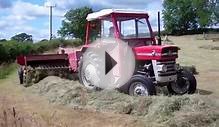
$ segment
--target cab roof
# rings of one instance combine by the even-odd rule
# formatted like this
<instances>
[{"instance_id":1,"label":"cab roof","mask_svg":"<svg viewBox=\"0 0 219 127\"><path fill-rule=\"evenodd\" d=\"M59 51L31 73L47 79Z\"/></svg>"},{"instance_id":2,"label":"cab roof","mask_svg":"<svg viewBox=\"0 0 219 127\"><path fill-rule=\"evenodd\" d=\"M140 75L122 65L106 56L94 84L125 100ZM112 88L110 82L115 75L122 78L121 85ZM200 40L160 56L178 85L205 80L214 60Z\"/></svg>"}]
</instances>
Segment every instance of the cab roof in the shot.
<instances>
[{"instance_id":1,"label":"cab roof","mask_svg":"<svg viewBox=\"0 0 219 127\"><path fill-rule=\"evenodd\" d=\"M139 14L148 15L148 13L146 11L142 10L127 9L102 9L104 10L100 10L100 11L88 14L87 18L85 18L89 21L95 20L101 17L107 16L113 13L132 14Z\"/></svg>"}]
</instances>

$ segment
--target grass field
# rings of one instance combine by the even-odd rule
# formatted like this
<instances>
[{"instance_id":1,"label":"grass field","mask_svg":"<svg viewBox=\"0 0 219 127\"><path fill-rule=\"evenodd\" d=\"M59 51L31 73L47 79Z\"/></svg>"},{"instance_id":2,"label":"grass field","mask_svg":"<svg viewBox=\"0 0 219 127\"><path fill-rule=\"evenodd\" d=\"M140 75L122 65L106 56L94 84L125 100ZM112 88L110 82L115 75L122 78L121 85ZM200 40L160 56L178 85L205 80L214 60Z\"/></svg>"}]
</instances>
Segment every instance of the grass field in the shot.
<instances>
[{"instance_id":1,"label":"grass field","mask_svg":"<svg viewBox=\"0 0 219 127\"><path fill-rule=\"evenodd\" d=\"M198 36L201 36L199 35L186 35L188 36L172 37L168 38L175 44L181 48L181 49L179 52L179 58L178 60L180 64L185 65L195 65L199 71L210 71L212 70L219 71L219 50L211 50L200 48L200 46L210 45L215 46L219 46L219 42L213 42L210 40L197 40Z\"/></svg>"},{"instance_id":2,"label":"grass field","mask_svg":"<svg viewBox=\"0 0 219 127\"><path fill-rule=\"evenodd\" d=\"M79 108L73 109L67 106L57 105L51 104L47 101L45 96L32 94L29 90L24 88L20 85L18 85L18 81L17 76L15 71L9 75L7 79L1 80L0 81L0 126L5 125L4 111L7 111L10 115L8 118L8 123L15 121L16 118L25 119L22 124L25 126L42 126L42 127L46 126L57 127L64 126L68 127L73 126L77 126L81 127L90 126L100 127L105 126L109 127L116 126L123 127L130 126L128 127L148 126L145 123L135 117L129 115L109 113L105 113L97 111L89 110L84 110ZM219 50L212 50L208 49L200 48L200 46L209 45L219 45L219 42L213 42L210 40L203 40L197 39L200 35L189 35L185 36L174 37L170 36L169 40L180 47L179 56L178 62L183 65L189 66L194 65L199 73L196 77L198 84L198 88L197 92L207 99L218 105L219 105ZM204 122L208 123L209 122L206 118L204 113L211 109L206 109L205 112L196 112L188 114L186 111L196 109L196 107L192 104L189 105L184 107L184 112L174 112L177 122L180 122L179 125L189 125L189 122L197 122L197 121ZM177 105L175 106L171 103L166 102L158 99L154 104L158 104L158 106L154 105L150 105L157 110L150 109L152 114L157 114L158 118L161 110L168 114L165 107L163 107L163 104L168 105L167 107L168 111L174 109L170 106L177 107ZM203 111L202 107L207 105L201 101L196 104L200 106L199 108ZM155 119L154 123L149 124L159 126L161 127L166 126L161 124L157 124ZM170 100L174 99L179 97L170 98L164 97L167 101L176 103ZM13 107L15 107L17 117L13 117ZM217 127L217 124L212 124L211 127ZM182 124L185 121L189 121L188 123ZM35 121L35 123L30 123L30 121ZM156 107L160 107L159 111ZM17 121L18 123L21 121Z\"/></svg>"},{"instance_id":3,"label":"grass field","mask_svg":"<svg viewBox=\"0 0 219 127\"><path fill-rule=\"evenodd\" d=\"M14 72L16 70L17 66L16 64L4 64L0 66L0 79L8 78L7 77L7 76Z\"/></svg>"}]
</instances>

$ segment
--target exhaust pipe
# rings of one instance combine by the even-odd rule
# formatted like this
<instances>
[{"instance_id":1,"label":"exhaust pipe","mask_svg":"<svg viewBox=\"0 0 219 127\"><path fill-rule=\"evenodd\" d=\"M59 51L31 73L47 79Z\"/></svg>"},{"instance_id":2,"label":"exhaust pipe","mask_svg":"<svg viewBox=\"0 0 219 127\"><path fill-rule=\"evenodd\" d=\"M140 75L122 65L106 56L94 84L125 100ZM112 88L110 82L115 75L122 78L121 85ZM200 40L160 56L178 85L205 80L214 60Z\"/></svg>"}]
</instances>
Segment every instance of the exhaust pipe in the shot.
<instances>
[{"instance_id":1,"label":"exhaust pipe","mask_svg":"<svg viewBox=\"0 0 219 127\"><path fill-rule=\"evenodd\" d=\"M158 10L158 45L161 45L161 41L160 28L160 12Z\"/></svg>"}]
</instances>

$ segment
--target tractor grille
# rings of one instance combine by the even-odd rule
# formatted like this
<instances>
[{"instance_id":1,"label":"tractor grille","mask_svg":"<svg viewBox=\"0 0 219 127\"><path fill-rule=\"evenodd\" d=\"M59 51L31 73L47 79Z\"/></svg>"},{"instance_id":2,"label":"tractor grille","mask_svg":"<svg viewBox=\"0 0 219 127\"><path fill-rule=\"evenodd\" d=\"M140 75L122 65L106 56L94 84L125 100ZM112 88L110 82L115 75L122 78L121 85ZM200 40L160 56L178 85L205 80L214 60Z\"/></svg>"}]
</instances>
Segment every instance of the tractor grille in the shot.
<instances>
[{"instance_id":1,"label":"tractor grille","mask_svg":"<svg viewBox=\"0 0 219 127\"><path fill-rule=\"evenodd\" d=\"M167 66L167 71L166 72L158 71L158 76L162 76L160 77L164 76L167 76L176 75L176 71L175 66L176 62L174 61L157 61L157 65L163 65Z\"/></svg>"}]
</instances>

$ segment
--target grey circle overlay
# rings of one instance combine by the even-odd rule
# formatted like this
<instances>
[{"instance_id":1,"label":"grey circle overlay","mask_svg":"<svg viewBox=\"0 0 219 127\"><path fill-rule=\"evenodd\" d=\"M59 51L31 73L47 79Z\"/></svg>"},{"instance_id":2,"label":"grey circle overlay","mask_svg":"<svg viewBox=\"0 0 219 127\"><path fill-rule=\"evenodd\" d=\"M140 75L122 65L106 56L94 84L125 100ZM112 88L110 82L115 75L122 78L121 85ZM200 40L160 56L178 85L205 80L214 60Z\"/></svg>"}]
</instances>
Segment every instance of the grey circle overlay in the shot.
<instances>
[{"instance_id":1,"label":"grey circle overlay","mask_svg":"<svg viewBox=\"0 0 219 127\"><path fill-rule=\"evenodd\" d=\"M89 74L88 78L90 83L95 86L104 89L115 89L120 87L129 81L134 72L135 66L135 59L133 51L131 47L127 43L120 40L110 39L99 39L89 45L89 47L85 52L84 54L91 54L91 56L96 56L92 58L93 59L87 57L83 57L83 62L90 63L90 65L82 66L82 68L86 68L87 73Z\"/></svg>"}]
</instances>

